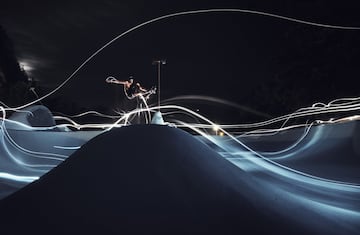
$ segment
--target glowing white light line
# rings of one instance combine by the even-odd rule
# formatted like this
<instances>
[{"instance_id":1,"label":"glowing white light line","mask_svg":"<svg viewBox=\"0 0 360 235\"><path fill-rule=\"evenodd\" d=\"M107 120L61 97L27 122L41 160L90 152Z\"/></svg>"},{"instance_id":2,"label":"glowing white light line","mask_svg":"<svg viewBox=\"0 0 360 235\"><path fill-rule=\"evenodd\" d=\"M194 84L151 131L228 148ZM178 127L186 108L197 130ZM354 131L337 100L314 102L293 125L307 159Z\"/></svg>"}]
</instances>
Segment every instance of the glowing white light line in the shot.
<instances>
[{"instance_id":1,"label":"glowing white light line","mask_svg":"<svg viewBox=\"0 0 360 235\"><path fill-rule=\"evenodd\" d=\"M29 164L24 162L20 160L15 156L14 156L8 148L5 141L7 140L3 139L6 137L3 135L2 136L2 141L4 149L8 156L19 165L22 167L33 168L38 168L49 167L51 168L56 166L57 165L53 165L35 164Z\"/></svg>"},{"instance_id":2,"label":"glowing white light line","mask_svg":"<svg viewBox=\"0 0 360 235\"><path fill-rule=\"evenodd\" d=\"M145 109L147 110L147 113L149 117L150 120L151 118L151 116L148 105L146 100L142 94L139 94L140 99L142 100L145 105ZM146 120L149 118L145 116ZM147 120L146 123L148 123Z\"/></svg>"},{"instance_id":3,"label":"glowing white light line","mask_svg":"<svg viewBox=\"0 0 360 235\"><path fill-rule=\"evenodd\" d=\"M324 187L324 183L327 183L327 188L329 183L333 184L335 188L336 187L343 186L341 187L347 186L358 187L358 185L349 183L336 181L325 179L311 175L289 168L277 163L270 160L266 158L262 155L253 150L231 135L219 126L217 127L236 142L259 158L252 158L251 160L257 165L265 168L280 175L285 176L285 172L288 178L289 176L289 172L295 173L304 177L308 177L306 181L309 181L309 179L321 181L321 182ZM190 115L195 117L208 123L208 127L214 127L216 124L211 121L198 113L186 108L180 106L174 105L166 105L161 107L164 109L172 109L179 110ZM140 112L149 112L159 108L157 107L151 107L153 108L140 109L136 109L130 112L125 114L116 122L110 126L109 130L114 127L117 127L120 122L124 120L126 124L130 116ZM346 107L341 107L341 104L335 105L340 107L332 107L331 112L342 111L347 111L355 109L359 109L357 105L353 105L354 99L346 103L351 103L351 105L346 105ZM180 121L181 124L191 128L193 130L207 138L211 141L215 143L216 141L203 132L190 125ZM310 114L328 112L329 108L324 111L322 107L321 109L311 110L301 109L306 110L302 115L308 114L310 110ZM294 112L293 114L287 115L288 119L290 118L294 118ZM278 169L273 168L275 167L280 168L284 171L284 173L280 173ZM5 115L5 110L3 110L3 115ZM296 178L297 177L293 176L289 178ZM1 129L6 132L5 128ZM259 162L260 159L264 161ZM85 124L80 126L86 126ZM296 179L301 181L299 178Z\"/></svg>"},{"instance_id":4,"label":"glowing white light line","mask_svg":"<svg viewBox=\"0 0 360 235\"><path fill-rule=\"evenodd\" d=\"M71 118L75 118L82 117L88 115L95 115L101 117L113 119L115 118L119 118L119 116L103 114L99 112L95 111L86 111L88 112L79 113L81 114L71 115L66 115L62 114L60 115L66 116ZM55 119L55 117L59 118L63 118L60 116L54 116Z\"/></svg>"},{"instance_id":5,"label":"glowing white light line","mask_svg":"<svg viewBox=\"0 0 360 235\"><path fill-rule=\"evenodd\" d=\"M287 115L281 116L281 117L266 121L267 122L257 123L259 125L267 125L271 123L285 120L281 128L275 129L279 131L284 129L294 127L292 126L288 127L284 127L287 120L293 118L306 115L313 115L322 113L327 112L352 111L350 110L358 109L358 105L353 106L340 107L341 109L338 107L332 107L332 110L323 110L325 109L319 110L320 109L314 110L308 110L308 108L299 109L304 111L296 113L297 112ZM93 124L81 125L70 119L71 118L55 116L56 119L63 119L68 121L74 125L72 126L78 129L87 127L90 128L106 128L112 125L105 125ZM223 129L232 128L243 128L247 127L250 128L251 126L254 128L254 124L237 124L233 125L220 125ZM245 133L242 135L250 134L254 134L254 132L263 133L267 130L256 130L249 132ZM338 121L345 121L346 119L353 120L356 118L354 117L349 117L347 118L343 118ZM131 113L127 115L129 116L125 116L125 122L127 123L129 117L130 117ZM347 100L350 100L351 103L355 102L358 99L352 99L348 98ZM28 128L33 128L26 125L16 122L18 124ZM338 102L346 99L338 99L333 102ZM50 128L36 128L37 130L48 129ZM333 123L339 120L333 120L327 122ZM197 124L198 126L202 125L204 129L206 124ZM320 121L317 123L325 123L324 121ZM186 112L181 111L182 113L187 114ZM213 127L209 124L209 128ZM84 114L79 115L86 115L86 113L82 113ZM153 110L148 110L149 112ZM55 128L51 127L50 129ZM340 104L336 105L340 106ZM139 112L139 110L136 111Z\"/></svg>"},{"instance_id":6,"label":"glowing white light line","mask_svg":"<svg viewBox=\"0 0 360 235\"><path fill-rule=\"evenodd\" d=\"M273 129L258 129L250 131L242 132L235 132L236 133L240 133L236 136L238 137L253 136L255 136L274 135L279 132L281 132L287 130L295 129L303 127L305 127L305 128L309 126L309 124L297 124L299 125L294 125ZM211 129L214 127L213 126L209 124L197 123L186 123L188 124L193 126L193 127L205 129ZM224 129L236 129L237 125L216 124L221 128ZM313 125L319 121L316 121L311 124ZM182 127L182 124L180 124L179 127ZM234 133L234 131L231 131L231 133ZM165 116L167 115L162 115Z\"/></svg>"},{"instance_id":7,"label":"glowing white light line","mask_svg":"<svg viewBox=\"0 0 360 235\"><path fill-rule=\"evenodd\" d=\"M21 176L8 173L4 172L0 172L0 178L1 178L14 181L21 182L30 183L34 181L39 179L39 177L35 176Z\"/></svg>"},{"instance_id":8,"label":"glowing white light line","mask_svg":"<svg viewBox=\"0 0 360 235\"><path fill-rule=\"evenodd\" d=\"M293 113L285 115L269 120L261 122L250 124L241 124L225 125L221 125L221 127L226 128L245 128L243 129L254 128L264 126L272 124L279 122L283 122L279 129L283 129L288 121L295 118L308 116L326 113L343 112L354 111L360 109L360 104L354 104L359 98L342 98L344 99L339 99L332 101L326 105L324 103L323 107L316 107L316 103L312 107L302 108L298 110ZM333 106L333 102L338 102L350 101L342 104L334 105ZM325 121L321 121L316 120L315 123L319 124L321 123L325 123ZM326 121L328 123L332 123L337 122L337 120ZM210 99L207 97L201 97L204 99ZM338 121L343 121L346 119L343 119ZM353 116L351 119L354 120Z\"/></svg>"},{"instance_id":9,"label":"glowing white light line","mask_svg":"<svg viewBox=\"0 0 360 235\"><path fill-rule=\"evenodd\" d=\"M234 127L243 128L251 128L268 125L283 121L287 122L288 120L296 118L310 116L329 113L344 112L355 111L360 110L360 104L355 104L357 105L349 105L344 107L338 108L340 107L333 107L317 109L316 110L310 109L312 110L297 111L293 113L285 115L269 120L266 121L249 124L244 124L226 125L227 128L236 128ZM283 127L286 124L282 124Z\"/></svg>"},{"instance_id":10,"label":"glowing white light line","mask_svg":"<svg viewBox=\"0 0 360 235\"><path fill-rule=\"evenodd\" d=\"M52 146L55 148L69 150L76 150L81 148L81 146Z\"/></svg>"},{"instance_id":11,"label":"glowing white light line","mask_svg":"<svg viewBox=\"0 0 360 235\"><path fill-rule=\"evenodd\" d=\"M299 181L303 183L309 183L315 185L334 189L339 190L340 188L347 191L360 190L360 185L358 184L327 179L302 172L280 164L269 159L265 157L251 148L247 146L237 139L225 131L223 132L250 152L259 157L260 158L254 158L248 159L257 165L269 170L269 171L287 178L291 178L292 180Z\"/></svg>"},{"instance_id":12,"label":"glowing white light line","mask_svg":"<svg viewBox=\"0 0 360 235\"><path fill-rule=\"evenodd\" d=\"M269 114L263 113L245 106L244 105L240 105L236 103L223 99L215 97L199 95L182 95L184 96L179 96L164 100L163 102L162 100L162 104L165 105L169 102L173 102L179 100L194 100L198 101L199 100L203 100L223 104L234 107L238 109L264 117L268 118L272 117Z\"/></svg>"},{"instance_id":13,"label":"glowing white light line","mask_svg":"<svg viewBox=\"0 0 360 235\"><path fill-rule=\"evenodd\" d=\"M34 131L41 131L52 130L56 128L56 126L44 127L36 127L30 126L18 121L16 121L9 119L2 119L0 118L1 121L3 121L14 124L17 126L23 127L24 129ZM2 124L0 127L1 128L2 128ZM12 128L7 128L10 129Z\"/></svg>"},{"instance_id":14,"label":"glowing white light line","mask_svg":"<svg viewBox=\"0 0 360 235\"><path fill-rule=\"evenodd\" d=\"M2 122L1 125L1 129L3 133L3 144L5 147L6 140L13 146L19 150L23 152L28 154L30 156L36 158L48 159L50 160L63 161L67 156L59 154L50 153L46 153L29 150L25 148L24 148L18 144L13 139L8 132L5 126L5 122ZM0 110L1 110L3 114L3 119L6 114L4 109L0 105ZM24 164L24 162L17 160L16 157L13 157L14 160L15 158L17 162L21 164ZM46 155L44 156L37 156L39 155ZM12 156L11 153L10 156Z\"/></svg>"},{"instance_id":15,"label":"glowing white light line","mask_svg":"<svg viewBox=\"0 0 360 235\"><path fill-rule=\"evenodd\" d=\"M343 30L359 30L360 27L355 27L341 26L326 24L316 23L309 21L301 20L289 17L259 11L242 9L227 8L219 9L207 9L187 11L169 14L152 19L137 25L122 33L117 36L104 45L96 51L89 57L64 81L57 87L53 90L47 94L27 104L20 106L14 109L22 109L38 102L48 97L56 92L64 86L69 80L73 78L76 73L82 68L93 58L108 46L120 38L128 34L129 33L149 24L169 18L178 16L208 13L234 12L266 16L303 24L315 26Z\"/></svg>"},{"instance_id":16,"label":"glowing white light line","mask_svg":"<svg viewBox=\"0 0 360 235\"><path fill-rule=\"evenodd\" d=\"M359 185L343 182L335 181L313 176L284 166L265 158L264 156L258 153L247 146L224 130L219 127L224 133L251 153L258 158L246 158L254 163L259 166L269 170L274 173L281 175L281 176L290 178L294 180L315 184L319 186L328 187L335 189L346 189L350 190L359 189ZM187 108L175 105L166 105L161 107L164 109L171 109L180 110L208 123L212 127L216 124L203 116ZM147 112L159 109L156 107L150 107L152 108L140 109L136 109L122 116L117 122L112 125L109 129L116 126L124 119L126 124L128 122L126 121L130 116L140 112ZM215 139L196 128L190 125L183 122L181 124L186 126L190 128L203 136L212 142L216 143ZM232 152L228 149L224 148L225 151ZM305 177L302 181L299 176ZM1 128L6 132L5 128ZM221 144L219 147L223 147ZM288 174L292 173L296 175Z\"/></svg>"},{"instance_id":17,"label":"glowing white light line","mask_svg":"<svg viewBox=\"0 0 360 235\"><path fill-rule=\"evenodd\" d=\"M148 111L156 109L158 107L153 107L149 108L145 108L147 109L139 108L135 109L125 114L114 123L107 129L108 131L115 127L119 125L120 122L123 121L125 122L125 126L128 122L128 120L131 115L134 115L140 112L148 112Z\"/></svg>"},{"instance_id":18,"label":"glowing white light line","mask_svg":"<svg viewBox=\"0 0 360 235\"><path fill-rule=\"evenodd\" d=\"M285 177L291 178L292 180L310 183L315 185L320 186L326 187L334 189L338 189L340 188L344 190L360 190L360 185L351 183L332 180L327 179L308 174L285 166L266 158L260 154L244 144L239 140L226 131L220 128L221 131L250 152L259 157L260 158L254 158L248 159L257 165L262 167L272 172ZM166 108L181 109L188 112L213 125L216 124L199 114L189 109L180 106L172 105L166 105L161 108ZM300 180L301 177L305 180Z\"/></svg>"},{"instance_id":19,"label":"glowing white light line","mask_svg":"<svg viewBox=\"0 0 360 235\"><path fill-rule=\"evenodd\" d=\"M254 134L254 133L259 135L267 132L271 134L274 134L282 130L284 130L302 126L309 126L305 124L284 127L285 123L284 123L281 128L266 130L255 130L250 132L246 132L244 135ZM356 117L352 116L351 117L343 118L338 120L326 121L315 120L311 125L319 124L323 123L334 123L340 121L351 120L355 120ZM237 125L219 125L220 127L224 129L231 128L238 128L246 124L239 124ZM193 125L202 128L211 128L214 126L211 124L191 124ZM281 120L287 120L298 116L300 115L292 114L289 114L281 117L285 117ZM342 111L350 111L354 109L349 109L349 107L346 107L339 110ZM191 114L186 112L187 111L181 111L181 113L183 113L187 114L191 116ZM309 114L310 113L304 113L300 116L305 116ZM312 112L311 115L313 115L320 112L318 111L316 112ZM330 112L335 112L340 109L334 109ZM262 123L262 125L268 124L272 123L270 122L268 123ZM326 111L321 111L320 113L329 112L325 110ZM152 111L152 108L148 110ZM139 113L139 110L135 111ZM132 115L130 112L128 115ZM172 112L173 113L176 111Z\"/></svg>"},{"instance_id":20,"label":"glowing white light line","mask_svg":"<svg viewBox=\"0 0 360 235\"><path fill-rule=\"evenodd\" d=\"M204 137L210 141L214 143L215 141L216 143L216 141L213 136L207 134L197 128L196 128L191 125L184 122L178 121L177 122L186 127L194 131Z\"/></svg>"},{"instance_id":21,"label":"glowing white light line","mask_svg":"<svg viewBox=\"0 0 360 235\"><path fill-rule=\"evenodd\" d=\"M29 156L36 158L41 158L46 159L59 161L63 161L67 156L65 155L50 153L46 153L29 150L23 147L16 143L13 139L9 134L6 129L3 129L6 137L10 144L11 144L18 149L23 152L29 154ZM44 155L47 157L41 156L36 156L39 155ZM48 156L52 156L53 157L48 157Z\"/></svg>"},{"instance_id":22,"label":"glowing white light line","mask_svg":"<svg viewBox=\"0 0 360 235\"><path fill-rule=\"evenodd\" d=\"M82 125L77 123L71 119L67 117L59 116L54 116L54 119L57 120L63 120L67 121L72 124L72 126L76 127L76 128Z\"/></svg>"},{"instance_id":23,"label":"glowing white light line","mask_svg":"<svg viewBox=\"0 0 360 235\"><path fill-rule=\"evenodd\" d=\"M291 196L295 198L299 201L303 203L311 204L311 208L318 210L323 210L335 212L337 214L341 214L354 217L360 218L360 212L352 209L344 208L337 206L332 205L325 203L313 200L303 197L301 197L297 195L293 195Z\"/></svg>"},{"instance_id":24,"label":"glowing white light line","mask_svg":"<svg viewBox=\"0 0 360 235\"><path fill-rule=\"evenodd\" d=\"M312 124L311 124L307 127L306 128L304 134L294 143L289 146L290 147L284 148L285 149L279 151L265 152L261 152L262 155L267 155L265 156L273 155L284 154L282 153L288 152L296 147L303 141L310 131ZM278 159L282 159L286 158L282 156L280 157L276 157L277 160ZM275 158L271 158L274 159L276 159Z\"/></svg>"},{"instance_id":25,"label":"glowing white light line","mask_svg":"<svg viewBox=\"0 0 360 235\"><path fill-rule=\"evenodd\" d=\"M20 126L24 128L25 129L29 130L33 130L34 128L30 126L20 122L11 120L12 119L5 119L1 118L0 121L1 119L2 123L7 122L15 124L18 126ZM2 128L2 124L0 127L1 128Z\"/></svg>"}]
</instances>

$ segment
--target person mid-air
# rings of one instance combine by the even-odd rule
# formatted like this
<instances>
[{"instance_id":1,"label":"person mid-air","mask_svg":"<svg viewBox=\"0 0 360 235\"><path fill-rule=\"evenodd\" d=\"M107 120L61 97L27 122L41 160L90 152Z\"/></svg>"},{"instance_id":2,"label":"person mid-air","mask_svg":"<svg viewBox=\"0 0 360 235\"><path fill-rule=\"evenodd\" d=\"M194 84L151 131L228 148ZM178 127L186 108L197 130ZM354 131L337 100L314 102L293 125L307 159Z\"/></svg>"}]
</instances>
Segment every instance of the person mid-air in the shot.
<instances>
[{"instance_id":1,"label":"person mid-air","mask_svg":"<svg viewBox=\"0 0 360 235\"><path fill-rule=\"evenodd\" d=\"M108 77L106 80L107 83L111 83L123 85L124 89L124 92L128 99L132 99L137 97L141 97L141 96L147 100L150 96L151 95L156 93L156 87L154 87L149 90L146 89L141 86L140 83L136 82L135 82L133 78L131 78L128 80L122 81L117 79L113 77Z\"/></svg>"}]
</instances>

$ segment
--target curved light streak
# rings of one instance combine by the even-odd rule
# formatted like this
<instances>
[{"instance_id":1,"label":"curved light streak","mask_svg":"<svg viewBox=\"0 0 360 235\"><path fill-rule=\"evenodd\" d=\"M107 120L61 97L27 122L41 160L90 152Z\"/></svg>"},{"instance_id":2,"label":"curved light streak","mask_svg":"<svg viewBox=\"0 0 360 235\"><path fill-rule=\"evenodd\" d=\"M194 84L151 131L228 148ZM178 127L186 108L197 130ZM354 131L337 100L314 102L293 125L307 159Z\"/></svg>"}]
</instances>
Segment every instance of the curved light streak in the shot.
<instances>
[{"instance_id":1,"label":"curved light streak","mask_svg":"<svg viewBox=\"0 0 360 235\"><path fill-rule=\"evenodd\" d=\"M178 16L192 15L199 14L211 13L230 12L242 13L249 14L265 16L269 17L276 18L287 21L299 23L319 27L328 28L342 30L360 30L360 27L344 26L317 23L309 21L296 19L297 18L288 17L270 13L259 11L243 9L227 8L220 8L218 9L207 9L187 11L174 13L158 17L152 19L137 25L122 33L117 36L101 47L97 50L89 57L66 79L57 87L53 90L47 94L35 100L24 105L13 108L18 110L29 106L37 103L50 96L59 90L69 81L76 75L78 71L84 67L87 63L103 50L110 45L116 41L120 38L140 28L153 23L166 19Z\"/></svg>"},{"instance_id":2,"label":"curved light streak","mask_svg":"<svg viewBox=\"0 0 360 235\"><path fill-rule=\"evenodd\" d=\"M5 179L20 182L26 183L30 183L36 180L40 178L37 176L21 176L8 173L2 172L0 172L0 179Z\"/></svg>"},{"instance_id":3,"label":"curved light streak","mask_svg":"<svg viewBox=\"0 0 360 235\"><path fill-rule=\"evenodd\" d=\"M319 123L323 126L339 122L346 122L358 119L359 116L347 116L337 119L323 120L316 120L310 123L299 124L295 126L286 126L286 122L297 117L299 112L304 116L325 112L330 109L334 112L339 109L344 113L346 109L351 110L358 105L355 101L344 100L331 103L320 108L303 108L292 114L286 115L281 129L265 128L272 122L265 122L260 125L256 125L257 129L252 126L253 130L246 132L239 136L235 136L228 130L229 126L216 123L205 117L198 112L175 104L161 105L164 119L171 115L177 127L186 128L203 137L213 145L213 149L233 164L254 177L261 188L270 193L276 193L281 199L297 207L300 205L310 211L323 217L338 218L333 222L341 226L346 225L353 229L354 225L360 222L360 207L357 203L357 199L360 195L360 184L329 179L309 174L273 161L279 157L290 158L294 155L299 155L297 146L305 149L314 145L315 137L307 135L313 127L319 128ZM251 136L264 136L275 135L282 131L287 131L299 127L304 128L304 132L295 140L293 144L278 151L263 153L251 148L239 139ZM68 117L59 119L69 121L69 126L75 124L79 130L91 127L100 129L98 134L114 129L129 125L132 116L144 113L155 113L159 107L147 107L145 108L138 108L126 113L121 113L115 122L108 124L79 124ZM20 174L4 175L8 172L2 172L0 179L26 184L38 178L31 178L34 175L24 176L29 178L15 178ZM71 146L53 145L54 149L60 149L73 152L82 146ZM176 118L178 114L193 118L197 123L189 123ZM225 138L214 135L214 129L225 134ZM276 205L270 204L268 208L277 211ZM243 128L243 125L234 125L230 128ZM77 116L92 115L92 111ZM5 123L5 114L4 110L2 123ZM265 176L257 177L258 171ZM144 115L145 123L149 120ZM40 177L46 171L39 174ZM296 184L296 190L292 189ZM30 168L37 166L26 166ZM312 223L306 221L303 223ZM283 211L279 213L287 213Z\"/></svg>"}]
</instances>

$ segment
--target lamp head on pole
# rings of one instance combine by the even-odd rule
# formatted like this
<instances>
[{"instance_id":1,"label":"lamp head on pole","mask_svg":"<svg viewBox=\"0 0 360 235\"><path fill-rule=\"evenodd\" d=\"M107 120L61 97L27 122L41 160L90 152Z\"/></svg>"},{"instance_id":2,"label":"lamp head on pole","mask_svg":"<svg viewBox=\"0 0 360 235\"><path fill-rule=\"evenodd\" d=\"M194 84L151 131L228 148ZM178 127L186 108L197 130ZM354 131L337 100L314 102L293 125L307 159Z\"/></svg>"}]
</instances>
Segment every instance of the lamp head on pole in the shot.
<instances>
[{"instance_id":1,"label":"lamp head on pole","mask_svg":"<svg viewBox=\"0 0 360 235\"><path fill-rule=\"evenodd\" d=\"M152 64L155 65L159 64L164 65L166 64L166 60L164 59L160 59L162 60L153 60Z\"/></svg>"}]
</instances>

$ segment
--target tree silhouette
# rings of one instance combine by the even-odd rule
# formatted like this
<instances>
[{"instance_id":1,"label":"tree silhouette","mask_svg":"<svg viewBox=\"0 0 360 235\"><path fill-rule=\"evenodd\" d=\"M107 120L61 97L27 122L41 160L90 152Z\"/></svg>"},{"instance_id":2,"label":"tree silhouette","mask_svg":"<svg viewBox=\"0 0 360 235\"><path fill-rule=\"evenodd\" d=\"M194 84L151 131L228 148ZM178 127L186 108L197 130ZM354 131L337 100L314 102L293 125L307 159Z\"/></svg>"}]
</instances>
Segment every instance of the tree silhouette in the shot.
<instances>
[{"instance_id":1,"label":"tree silhouette","mask_svg":"<svg viewBox=\"0 0 360 235\"><path fill-rule=\"evenodd\" d=\"M30 85L28 81L28 77L26 73L20 66L15 54L14 46L11 40L8 36L4 28L0 24L0 100L7 104L11 106L18 105L22 104L32 99L33 97L29 88Z\"/></svg>"}]
</instances>

